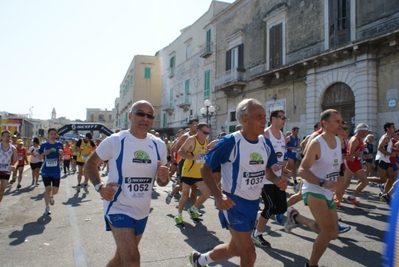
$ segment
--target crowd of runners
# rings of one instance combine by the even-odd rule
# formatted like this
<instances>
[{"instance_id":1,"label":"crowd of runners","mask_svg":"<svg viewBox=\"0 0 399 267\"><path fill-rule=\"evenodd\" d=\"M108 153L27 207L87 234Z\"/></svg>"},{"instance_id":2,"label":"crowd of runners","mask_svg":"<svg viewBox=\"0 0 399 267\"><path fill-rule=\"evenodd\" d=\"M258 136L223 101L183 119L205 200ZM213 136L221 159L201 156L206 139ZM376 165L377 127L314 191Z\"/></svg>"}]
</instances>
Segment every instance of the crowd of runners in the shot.
<instances>
[{"instance_id":1,"label":"crowd of runners","mask_svg":"<svg viewBox=\"0 0 399 267\"><path fill-rule=\"evenodd\" d=\"M111 230L118 246L110 265L131 262L133 266L140 266L138 246L148 218L151 193L155 182L162 187L173 181L172 190L168 192L165 201L169 205L174 197L179 201L174 221L178 227L184 227L184 209L193 223L200 223L202 204L213 196L222 226L230 231L231 240L206 253L192 252L189 257L192 266L207 266L212 262L239 255L242 266L254 266L256 257L254 245L271 248L271 244L263 237L263 230L270 219L275 219L289 233L300 223L318 234L306 266L316 266L331 240L350 230L350 226L341 224L336 210L342 208L341 202L346 201L356 207L362 206L358 194L368 185L380 188L380 200L389 204L398 180L399 152L399 134L392 122L383 124L384 132L374 147L375 136L367 124L359 123L353 133L349 133L348 128L338 111L332 109L321 112L319 121L314 126L314 132L300 140L298 127L293 127L290 132L282 133L287 118L284 110L274 109L268 118L262 105L256 99L244 99L237 107L236 113L239 124L233 134L220 133L215 140L209 140L210 125L195 119L190 120L187 129L180 129L172 142L151 130L154 114L153 106L145 100L134 103L129 114L130 129L117 132L104 140L92 140L92 133L87 133L84 138L61 142L55 128L48 129L46 141L41 143L39 138L34 138L32 147L26 148L18 133L11 134L7 129L1 133L0 176L0 202L3 197L6 187L16 183L16 190L21 188L22 175L25 164L30 164L32 173L32 186L38 186L41 174L45 190L45 214L50 215L55 196L58 191L61 176L77 172L76 190L88 193L89 179L104 200L104 214L107 230ZM309 208L314 218L303 217L295 207L301 201ZM353 192L345 193L353 178L357 178L358 184ZM296 194L289 196L286 192L287 186L292 186ZM106 170L102 177L108 177L103 182L99 169Z\"/></svg>"}]
</instances>

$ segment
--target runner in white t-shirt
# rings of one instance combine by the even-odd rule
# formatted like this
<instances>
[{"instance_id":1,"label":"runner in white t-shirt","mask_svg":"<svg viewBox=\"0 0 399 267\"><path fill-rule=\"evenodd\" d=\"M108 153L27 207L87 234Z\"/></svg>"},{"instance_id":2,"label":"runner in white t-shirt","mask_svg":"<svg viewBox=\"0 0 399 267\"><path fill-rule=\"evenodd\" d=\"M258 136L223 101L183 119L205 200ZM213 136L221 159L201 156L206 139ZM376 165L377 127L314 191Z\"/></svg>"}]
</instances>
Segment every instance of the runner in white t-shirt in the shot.
<instances>
[{"instance_id":1,"label":"runner in white t-shirt","mask_svg":"<svg viewBox=\"0 0 399 267\"><path fill-rule=\"evenodd\" d=\"M119 266L127 262L140 266L140 257L138 246L145 228L150 209L151 196L154 180L161 186L167 185L169 181L167 162L167 150L163 141L148 132L152 126L154 118L154 108L149 102L142 100L134 103L129 113L130 129L114 134L102 141L98 147L89 157L85 164L85 173L89 177L95 188L104 200L104 214L107 230L111 230L117 245L115 256L111 259L107 266ZM106 186L101 180L97 166L105 160L109 160L109 169L108 180Z\"/></svg>"}]
</instances>

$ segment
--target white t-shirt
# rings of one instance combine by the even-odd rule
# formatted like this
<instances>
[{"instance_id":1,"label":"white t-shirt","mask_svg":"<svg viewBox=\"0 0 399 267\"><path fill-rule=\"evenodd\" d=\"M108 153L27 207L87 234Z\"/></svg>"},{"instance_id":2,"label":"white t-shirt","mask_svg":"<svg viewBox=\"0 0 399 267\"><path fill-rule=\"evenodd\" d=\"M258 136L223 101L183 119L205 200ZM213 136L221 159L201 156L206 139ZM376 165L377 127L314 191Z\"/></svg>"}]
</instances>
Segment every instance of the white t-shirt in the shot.
<instances>
[{"instance_id":1,"label":"white t-shirt","mask_svg":"<svg viewBox=\"0 0 399 267\"><path fill-rule=\"evenodd\" d=\"M137 220L143 219L149 215L151 196L156 172L158 168L158 160L164 165L167 163L167 151L164 142L160 139L148 133L146 139L139 139L133 136L128 129L107 137L97 148L96 152L102 160L109 160L109 166L108 183L116 183L120 184L113 201L108 201L104 200L104 211L105 215L112 214L125 214Z\"/></svg>"},{"instance_id":2,"label":"white t-shirt","mask_svg":"<svg viewBox=\"0 0 399 267\"><path fill-rule=\"evenodd\" d=\"M336 146L334 149L330 149L328 145L321 134L315 138L319 142L320 146L320 158L316 160L310 170L316 176L320 179L327 180L332 180L337 181L338 176L340 171L340 167L342 160L341 142L338 137L335 136ZM310 192L324 195L328 201L333 198L333 192L330 190L315 184L310 183L303 178L302 194Z\"/></svg>"}]
</instances>

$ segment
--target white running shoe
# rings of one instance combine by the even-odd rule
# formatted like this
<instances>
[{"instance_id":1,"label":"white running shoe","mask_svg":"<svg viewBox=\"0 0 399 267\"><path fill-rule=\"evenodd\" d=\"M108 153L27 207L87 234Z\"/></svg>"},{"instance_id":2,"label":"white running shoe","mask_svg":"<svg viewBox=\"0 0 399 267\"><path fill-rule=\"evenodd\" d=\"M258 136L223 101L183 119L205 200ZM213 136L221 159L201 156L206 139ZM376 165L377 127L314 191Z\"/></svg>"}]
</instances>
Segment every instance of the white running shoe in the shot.
<instances>
[{"instance_id":1,"label":"white running shoe","mask_svg":"<svg viewBox=\"0 0 399 267\"><path fill-rule=\"evenodd\" d=\"M44 214L47 215L51 215L51 211L49 206L47 206L46 205Z\"/></svg>"},{"instance_id":2,"label":"white running shoe","mask_svg":"<svg viewBox=\"0 0 399 267\"><path fill-rule=\"evenodd\" d=\"M289 233L290 232L292 228L296 226L296 223L294 219L294 216L298 215L299 213L295 208L291 207L290 206L287 210L286 218L287 216L287 218L284 224L284 228L287 233Z\"/></svg>"},{"instance_id":3,"label":"white running shoe","mask_svg":"<svg viewBox=\"0 0 399 267\"><path fill-rule=\"evenodd\" d=\"M172 198L171 191L169 191L167 196L166 197L165 202L167 203L165 204L170 204Z\"/></svg>"}]
</instances>

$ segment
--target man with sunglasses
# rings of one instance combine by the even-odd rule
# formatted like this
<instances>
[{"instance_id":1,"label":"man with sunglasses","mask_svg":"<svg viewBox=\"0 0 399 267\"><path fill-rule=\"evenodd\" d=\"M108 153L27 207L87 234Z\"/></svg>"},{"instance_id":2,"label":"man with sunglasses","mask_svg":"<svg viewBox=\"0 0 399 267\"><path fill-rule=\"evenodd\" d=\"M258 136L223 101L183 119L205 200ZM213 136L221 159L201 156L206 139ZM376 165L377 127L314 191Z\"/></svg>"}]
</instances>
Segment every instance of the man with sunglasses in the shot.
<instances>
[{"instance_id":1,"label":"man with sunglasses","mask_svg":"<svg viewBox=\"0 0 399 267\"><path fill-rule=\"evenodd\" d=\"M193 267L206 266L210 263L235 256L240 256L240 266L254 266L256 258L256 251L251 236L255 223L259 205L259 201L264 179L274 182L281 190L285 190L287 185L286 177L277 177L271 167L278 162L271 142L263 134L266 123L266 114L262 104L257 99L244 99L237 105L236 114L238 123L242 124L242 130L222 137L212 150L205 155L205 162L201 169L202 177L214 195L219 212L219 218L223 227L228 229L231 235L229 243L219 245L209 252L201 254L197 252L192 252L189 258ZM221 165L222 181L221 191L212 176L212 169ZM288 174L284 172L284 176Z\"/></svg>"},{"instance_id":2,"label":"man with sunglasses","mask_svg":"<svg viewBox=\"0 0 399 267\"><path fill-rule=\"evenodd\" d=\"M163 141L148 132L152 126L154 118L154 108L148 101L142 100L134 103L128 115L130 123L130 129L113 134L102 141L96 150L91 154L86 162L86 174L90 179L96 190L104 200L104 216L107 231L112 231L117 247L114 256L106 266L140 266L140 256L138 246L144 232L149 214L152 190L155 178L159 186L166 186L169 181L168 168L164 166L167 162L167 154L166 147ZM107 184L102 183L97 166L105 160L109 160L109 171Z\"/></svg>"},{"instance_id":3,"label":"man with sunglasses","mask_svg":"<svg viewBox=\"0 0 399 267\"><path fill-rule=\"evenodd\" d=\"M190 119L188 123L189 128L189 131L183 134L179 139L176 144L171 147L171 151L172 155L174 153L178 154L178 152L181 147L189 137L195 135L197 132L197 126L199 122L198 119L193 118L195 119ZM181 177L182 169L185 159L180 157L180 154L179 156L180 158L178 162L177 174L177 178L176 185L171 192L168 192L168 194L165 200L167 204L169 204L173 196L182 190L181 181L180 182ZM191 207L195 202L197 198L197 187L193 184L190 196L190 201Z\"/></svg>"},{"instance_id":4,"label":"man with sunglasses","mask_svg":"<svg viewBox=\"0 0 399 267\"><path fill-rule=\"evenodd\" d=\"M270 243L264 239L262 234L263 230L271 216L275 215L279 224L282 224L282 215L286 212L287 208L286 192L281 190L272 182L266 179L265 178L261 194L264 204L264 208L259 217L256 227L251 237L255 244L262 247L271 247ZM276 166L273 166L274 172L277 176L281 176L284 156L287 139L281 130L284 126L285 122L285 111L278 109L271 111L270 118L271 124L264 132L264 136L268 138L273 146L277 160Z\"/></svg>"},{"instance_id":5,"label":"man with sunglasses","mask_svg":"<svg viewBox=\"0 0 399 267\"><path fill-rule=\"evenodd\" d=\"M185 159L183 166L181 175L182 195L179 201L178 209L178 213L175 219L177 225L183 224L182 212L190 193L190 188L193 192L192 186L198 187L201 192L200 196L188 210L190 216L196 223L199 220L198 209L210 196L210 190L203 181L200 171L200 168L204 162L204 156L207 151L208 137L210 133L210 128L208 124L202 122L197 125L197 133L186 140L179 150L178 153L181 157Z\"/></svg>"}]
</instances>

